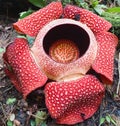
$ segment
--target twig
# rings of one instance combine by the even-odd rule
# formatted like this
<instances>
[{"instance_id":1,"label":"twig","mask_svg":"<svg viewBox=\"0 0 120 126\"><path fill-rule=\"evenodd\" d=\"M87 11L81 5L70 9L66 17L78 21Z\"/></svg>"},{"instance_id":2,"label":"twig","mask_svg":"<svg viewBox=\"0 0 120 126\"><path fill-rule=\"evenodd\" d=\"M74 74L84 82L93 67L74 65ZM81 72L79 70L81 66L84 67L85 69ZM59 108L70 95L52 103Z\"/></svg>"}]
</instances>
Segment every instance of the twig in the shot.
<instances>
[{"instance_id":1,"label":"twig","mask_svg":"<svg viewBox=\"0 0 120 126\"><path fill-rule=\"evenodd\" d=\"M4 117L6 117L5 112L5 111L1 102L0 103L1 109Z\"/></svg>"},{"instance_id":2,"label":"twig","mask_svg":"<svg viewBox=\"0 0 120 126\"><path fill-rule=\"evenodd\" d=\"M0 103L1 108L3 115L2 113L3 117L2 122L3 122L5 126L6 126L6 117L7 119L5 112L5 111L1 102Z\"/></svg>"},{"instance_id":3,"label":"twig","mask_svg":"<svg viewBox=\"0 0 120 126\"><path fill-rule=\"evenodd\" d=\"M12 89L14 86L12 84L10 87L3 91L3 93L5 93Z\"/></svg>"},{"instance_id":4,"label":"twig","mask_svg":"<svg viewBox=\"0 0 120 126\"><path fill-rule=\"evenodd\" d=\"M29 111L27 111L27 114L30 116L32 116L41 120L45 120L46 118L47 117L44 118L33 114Z\"/></svg>"},{"instance_id":5,"label":"twig","mask_svg":"<svg viewBox=\"0 0 120 126\"><path fill-rule=\"evenodd\" d=\"M119 51L118 63L118 72L119 76L118 74L119 78L117 87L116 94L120 93L119 92L120 86L120 53Z\"/></svg>"}]
</instances>

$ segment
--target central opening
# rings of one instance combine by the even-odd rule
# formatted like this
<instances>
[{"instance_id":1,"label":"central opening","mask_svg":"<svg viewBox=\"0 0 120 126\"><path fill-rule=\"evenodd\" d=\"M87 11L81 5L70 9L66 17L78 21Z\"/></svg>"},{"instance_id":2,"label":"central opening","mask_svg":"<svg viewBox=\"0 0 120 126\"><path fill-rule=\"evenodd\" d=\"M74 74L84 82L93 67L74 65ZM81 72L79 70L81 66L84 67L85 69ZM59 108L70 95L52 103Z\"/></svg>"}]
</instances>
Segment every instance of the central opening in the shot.
<instances>
[{"instance_id":1,"label":"central opening","mask_svg":"<svg viewBox=\"0 0 120 126\"><path fill-rule=\"evenodd\" d=\"M90 42L90 40L87 32L82 28L76 25L72 24L62 24L64 25L60 25L55 27L48 31L48 32L45 36L43 42L43 47L46 53L50 56L54 54L53 48L60 56L61 50L58 51L58 44L60 49L63 47L63 60L64 58L67 49L69 54L74 56L75 58L77 54L78 55L76 59L84 55L84 54L87 50L89 46ZM67 63L63 61L62 63ZM73 52L72 53L69 51L73 51ZM51 54L51 50L53 51ZM77 49L77 51L74 51L75 50ZM54 56L53 59L54 61ZM73 61L75 60L70 60ZM68 47L67 45L68 43ZM73 45L73 49L72 47ZM65 49L66 47L66 50Z\"/></svg>"}]
</instances>

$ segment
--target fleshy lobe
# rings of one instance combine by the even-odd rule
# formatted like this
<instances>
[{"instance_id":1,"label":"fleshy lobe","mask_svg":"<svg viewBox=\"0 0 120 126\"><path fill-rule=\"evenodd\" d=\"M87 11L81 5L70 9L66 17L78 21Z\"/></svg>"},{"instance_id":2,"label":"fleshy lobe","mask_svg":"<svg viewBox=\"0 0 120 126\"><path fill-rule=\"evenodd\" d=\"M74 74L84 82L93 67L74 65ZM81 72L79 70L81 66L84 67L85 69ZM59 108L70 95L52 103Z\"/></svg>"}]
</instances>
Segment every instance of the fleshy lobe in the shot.
<instances>
[{"instance_id":1,"label":"fleshy lobe","mask_svg":"<svg viewBox=\"0 0 120 126\"><path fill-rule=\"evenodd\" d=\"M29 35L30 36L36 36L41 28L45 25L51 21L59 18L62 14L63 10L61 2L53 2L51 3L45 7L39 10L24 18L13 24L13 26L18 32Z\"/></svg>"},{"instance_id":2,"label":"fleshy lobe","mask_svg":"<svg viewBox=\"0 0 120 126\"><path fill-rule=\"evenodd\" d=\"M100 104L104 94L104 88L102 85L94 76L90 75L86 75L85 77L75 80L66 82L55 82L47 83L46 87L45 88L45 95L46 105L48 109L51 116L57 120L57 123L62 124L75 124L83 121L91 117L97 110Z\"/></svg>"},{"instance_id":3,"label":"fleshy lobe","mask_svg":"<svg viewBox=\"0 0 120 126\"><path fill-rule=\"evenodd\" d=\"M103 31L108 31L112 26L112 24L103 18L86 9L83 9L76 6L70 5L66 5L64 9L64 14L65 18L75 19L77 15L78 16L79 14L80 19L79 21L85 24L89 27L90 27L93 32L96 33Z\"/></svg>"},{"instance_id":4,"label":"fleshy lobe","mask_svg":"<svg viewBox=\"0 0 120 126\"><path fill-rule=\"evenodd\" d=\"M38 88L39 87L43 86L46 82L47 80L47 76L43 73L35 62L30 53L30 51L28 45L27 40L22 38L16 38L15 41L8 46L5 53L3 57L7 66L9 65L12 69L13 70L9 70L9 68L6 68L6 74L9 76L13 83L17 88L23 95L25 99L26 97L26 96L34 90Z\"/></svg>"},{"instance_id":5,"label":"fleshy lobe","mask_svg":"<svg viewBox=\"0 0 120 126\"><path fill-rule=\"evenodd\" d=\"M118 38L113 34L109 32L101 32L96 34L96 38L98 43L98 49L97 56L93 64L92 63L92 68L101 75L101 80L102 78L103 83L108 84L112 84L113 80L113 76L114 64L114 58L116 47L118 43Z\"/></svg>"}]
</instances>

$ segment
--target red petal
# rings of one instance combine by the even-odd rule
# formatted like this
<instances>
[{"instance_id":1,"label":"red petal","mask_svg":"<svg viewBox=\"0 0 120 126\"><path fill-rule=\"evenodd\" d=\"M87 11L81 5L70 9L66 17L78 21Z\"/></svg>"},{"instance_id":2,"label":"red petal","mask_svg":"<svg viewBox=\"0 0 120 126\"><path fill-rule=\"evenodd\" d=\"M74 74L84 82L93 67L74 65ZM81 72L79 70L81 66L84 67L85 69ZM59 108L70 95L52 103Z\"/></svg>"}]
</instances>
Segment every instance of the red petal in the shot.
<instances>
[{"instance_id":1,"label":"red petal","mask_svg":"<svg viewBox=\"0 0 120 126\"><path fill-rule=\"evenodd\" d=\"M36 36L38 32L44 25L53 20L59 18L62 14L63 9L62 8L61 2L53 2L51 3L45 7L24 18L13 24L14 28L19 32L21 32L25 34L27 34L31 36Z\"/></svg>"},{"instance_id":2,"label":"red petal","mask_svg":"<svg viewBox=\"0 0 120 126\"><path fill-rule=\"evenodd\" d=\"M7 54L5 52L3 55L4 62L6 65L4 68L4 70L5 74L9 77L11 81L15 86L18 91L21 92L21 87L19 87L19 83L15 73L14 72L8 62Z\"/></svg>"},{"instance_id":3,"label":"red petal","mask_svg":"<svg viewBox=\"0 0 120 126\"><path fill-rule=\"evenodd\" d=\"M17 79L16 74L15 74L7 69L4 70L6 75L10 78L11 81L15 86L18 91L21 92L21 86L20 88L19 83Z\"/></svg>"},{"instance_id":4,"label":"red petal","mask_svg":"<svg viewBox=\"0 0 120 126\"><path fill-rule=\"evenodd\" d=\"M80 21L85 24L89 27L90 27L92 31L96 33L99 32L104 31L108 31L111 27L112 26L110 22L109 22L97 15L92 12L85 9L80 8L76 6L68 5L64 8L64 14L65 18L72 18L72 19L76 17L78 15L80 15Z\"/></svg>"},{"instance_id":5,"label":"red petal","mask_svg":"<svg viewBox=\"0 0 120 126\"><path fill-rule=\"evenodd\" d=\"M17 89L21 92L22 92L24 97L26 97L29 93L37 88L42 86L46 83L47 79L46 75L43 74L40 69L35 62L30 53L28 45L26 40L22 38L16 38L15 41L8 46L5 53L3 57L7 64L11 66L13 70L13 72L8 70L7 73L10 78Z\"/></svg>"},{"instance_id":6,"label":"red petal","mask_svg":"<svg viewBox=\"0 0 120 126\"><path fill-rule=\"evenodd\" d=\"M86 75L85 77L75 80L66 82L52 82L47 84L45 88L45 91L46 105L48 109L51 116L57 120L57 123L64 124L76 124L76 123L84 121L86 119L90 118L97 110L100 104L103 97L104 92L104 88L102 85L94 76L90 75Z\"/></svg>"},{"instance_id":7,"label":"red petal","mask_svg":"<svg viewBox=\"0 0 120 126\"><path fill-rule=\"evenodd\" d=\"M103 82L107 84L111 84L113 81L113 75L114 63L114 59L115 49L117 45L118 41L118 39L114 34L107 32L104 32L96 34L96 38L98 43L98 48L99 48L98 50L97 57L93 65L92 66L93 69L97 72L101 74L101 78Z\"/></svg>"}]
</instances>

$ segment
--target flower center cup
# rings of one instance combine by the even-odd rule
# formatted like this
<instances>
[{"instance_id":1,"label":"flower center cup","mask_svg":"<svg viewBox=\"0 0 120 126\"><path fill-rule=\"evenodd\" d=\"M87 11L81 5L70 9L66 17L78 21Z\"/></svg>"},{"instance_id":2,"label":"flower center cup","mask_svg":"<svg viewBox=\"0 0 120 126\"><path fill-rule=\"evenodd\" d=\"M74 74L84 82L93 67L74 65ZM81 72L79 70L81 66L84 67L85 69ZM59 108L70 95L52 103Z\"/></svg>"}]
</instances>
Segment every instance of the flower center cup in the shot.
<instances>
[{"instance_id":1,"label":"flower center cup","mask_svg":"<svg viewBox=\"0 0 120 126\"><path fill-rule=\"evenodd\" d=\"M49 54L51 58L57 62L62 63L69 63L74 61L78 59L79 57L79 49L75 43L73 41L65 39L62 39L55 41L52 45L49 50Z\"/></svg>"},{"instance_id":2,"label":"flower center cup","mask_svg":"<svg viewBox=\"0 0 120 126\"><path fill-rule=\"evenodd\" d=\"M92 31L84 24L80 23L80 22L69 19L58 19L53 21L52 21L43 27L39 32L31 49L31 51L34 56L34 58L42 71L47 75L49 79L57 81L68 81L73 80L85 75L91 67L96 57L97 51L97 44L96 39Z\"/></svg>"}]
</instances>

